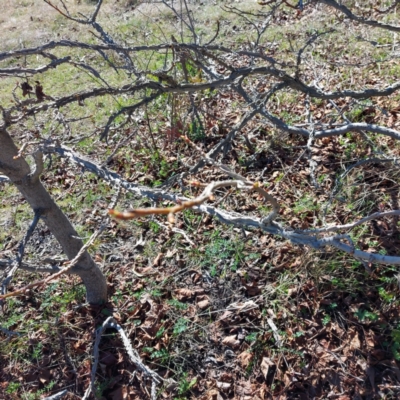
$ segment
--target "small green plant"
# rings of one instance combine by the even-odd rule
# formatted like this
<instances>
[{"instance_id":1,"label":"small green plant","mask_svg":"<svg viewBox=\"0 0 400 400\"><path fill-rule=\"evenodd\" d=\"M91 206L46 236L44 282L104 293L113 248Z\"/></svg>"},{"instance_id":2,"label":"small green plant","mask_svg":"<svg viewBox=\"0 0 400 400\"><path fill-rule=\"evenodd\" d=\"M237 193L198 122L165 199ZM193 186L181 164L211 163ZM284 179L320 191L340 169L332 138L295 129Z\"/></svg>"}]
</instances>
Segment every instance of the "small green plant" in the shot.
<instances>
[{"instance_id":1,"label":"small green plant","mask_svg":"<svg viewBox=\"0 0 400 400\"><path fill-rule=\"evenodd\" d=\"M22 313L22 314L13 313L6 321L2 323L2 326L7 329L8 329L16 325L25 318L25 314ZM11 310L11 307L10 308Z\"/></svg>"},{"instance_id":2,"label":"small green plant","mask_svg":"<svg viewBox=\"0 0 400 400\"><path fill-rule=\"evenodd\" d=\"M162 337L166 329L163 325L157 332L156 334L156 338L158 338L158 339Z\"/></svg>"},{"instance_id":3,"label":"small green plant","mask_svg":"<svg viewBox=\"0 0 400 400\"><path fill-rule=\"evenodd\" d=\"M217 267L214 263L210 268L210 275L213 277L217 276L218 270L217 271Z\"/></svg>"},{"instance_id":4,"label":"small green plant","mask_svg":"<svg viewBox=\"0 0 400 400\"><path fill-rule=\"evenodd\" d=\"M179 310L186 310L188 307L188 305L179 301L175 299L172 299L168 301L168 304Z\"/></svg>"},{"instance_id":5,"label":"small green plant","mask_svg":"<svg viewBox=\"0 0 400 400\"><path fill-rule=\"evenodd\" d=\"M395 298L396 297L392 294L387 292L383 287L379 287L378 290L378 292L381 298L387 303L391 303Z\"/></svg>"},{"instance_id":6,"label":"small green plant","mask_svg":"<svg viewBox=\"0 0 400 400\"><path fill-rule=\"evenodd\" d=\"M72 302L84 302L85 288L81 285L77 285L73 287L68 287L68 289L64 291L62 287L61 289L59 283L53 283L48 286L45 290L43 294L44 298L41 304L40 308L47 313L53 314L53 310L55 306L59 305L59 312L66 312L68 308ZM57 295L54 293L57 292Z\"/></svg>"},{"instance_id":7,"label":"small green plant","mask_svg":"<svg viewBox=\"0 0 400 400\"><path fill-rule=\"evenodd\" d=\"M142 350L145 352L150 354L150 358L156 360L162 364L166 364L168 361L170 357L170 355L167 349L163 348L159 350L155 350L154 348L150 347L144 347Z\"/></svg>"},{"instance_id":8,"label":"small green plant","mask_svg":"<svg viewBox=\"0 0 400 400\"><path fill-rule=\"evenodd\" d=\"M187 319L183 318L179 318L175 324L173 330L173 334L176 336L186 331L188 327L189 322Z\"/></svg>"},{"instance_id":9,"label":"small green plant","mask_svg":"<svg viewBox=\"0 0 400 400\"><path fill-rule=\"evenodd\" d=\"M95 384L95 397L97 398L101 398L103 394L103 393L108 387L111 381L110 380L106 380L103 382L96 381Z\"/></svg>"},{"instance_id":10,"label":"small green plant","mask_svg":"<svg viewBox=\"0 0 400 400\"><path fill-rule=\"evenodd\" d=\"M375 321L379 319L379 315L373 312L361 309L359 309L353 314L362 322L366 320Z\"/></svg>"},{"instance_id":11,"label":"small green plant","mask_svg":"<svg viewBox=\"0 0 400 400\"><path fill-rule=\"evenodd\" d=\"M161 290L157 289L153 289L151 292L151 296L154 297L162 297L163 293Z\"/></svg>"},{"instance_id":12,"label":"small green plant","mask_svg":"<svg viewBox=\"0 0 400 400\"><path fill-rule=\"evenodd\" d=\"M165 159L161 159L161 160L158 165L159 171L159 176L162 178L167 178L171 171L175 171L177 168L177 164L176 162L172 163L168 161Z\"/></svg>"},{"instance_id":13,"label":"small green plant","mask_svg":"<svg viewBox=\"0 0 400 400\"><path fill-rule=\"evenodd\" d=\"M32 354L31 356L32 360L38 360L40 357L42 353L43 344L40 342L33 347Z\"/></svg>"},{"instance_id":14,"label":"small green plant","mask_svg":"<svg viewBox=\"0 0 400 400\"><path fill-rule=\"evenodd\" d=\"M44 394L52 390L56 383L55 381L50 381L45 387L39 390L34 393L27 393L22 396L23 400L39 400L43 394Z\"/></svg>"},{"instance_id":15,"label":"small green plant","mask_svg":"<svg viewBox=\"0 0 400 400\"><path fill-rule=\"evenodd\" d=\"M258 336L257 332L253 332L246 336L245 340L250 343L252 343L256 341L257 340L257 336Z\"/></svg>"},{"instance_id":16,"label":"small green plant","mask_svg":"<svg viewBox=\"0 0 400 400\"><path fill-rule=\"evenodd\" d=\"M329 324L331 321L331 316L328 314L327 314L323 317L322 321L322 324L325 326Z\"/></svg>"},{"instance_id":17,"label":"small green plant","mask_svg":"<svg viewBox=\"0 0 400 400\"><path fill-rule=\"evenodd\" d=\"M192 380L188 380L187 377L188 377L188 373L183 373L183 374L178 384L178 393L180 396L185 394L191 390L196 384L197 382L197 378L193 378Z\"/></svg>"},{"instance_id":18,"label":"small green plant","mask_svg":"<svg viewBox=\"0 0 400 400\"><path fill-rule=\"evenodd\" d=\"M18 391L18 390L21 386L21 384L17 382L10 382L7 387L6 389L6 393L8 394L12 394Z\"/></svg>"},{"instance_id":19,"label":"small green plant","mask_svg":"<svg viewBox=\"0 0 400 400\"><path fill-rule=\"evenodd\" d=\"M226 264L222 261L229 260L229 264L232 271L236 271L244 259L244 255L243 253L245 244L242 241L234 239L221 237L221 232L218 230L208 233L206 231L205 236L209 235L210 239L205 249L201 261L203 265L210 268L210 273L214 278L218 273L218 269L217 265Z\"/></svg>"},{"instance_id":20,"label":"small green plant","mask_svg":"<svg viewBox=\"0 0 400 400\"><path fill-rule=\"evenodd\" d=\"M392 339L391 349L394 357L397 361L400 361L400 325L398 325L396 329L393 329L391 333Z\"/></svg>"},{"instance_id":21,"label":"small green plant","mask_svg":"<svg viewBox=\"0 0 400 400\"><path fill-rule=\"evenodd\" d=\"M123 298L123 294L121 290L118 289L114 295L112 297L112 301L114 304L118 304L122 299Z\"/></svg>"},{"instance_id":22,"label":"small green plant","mask_svg":"<svg viewBox=\"0 0 400 400\"><path fill-rule=\"evenodd\" d=\"M155 222L153 221L149 221L149 226L152 232L154 232L156 234L160 231L161 227Z\"/></svg>"},{"instance_id":23,"label":"small green plant","mask_svg":"<svg viewBox=\"0 0 400 400\"><path fill-rule=\"evenodd\" d=\"M294 206L293 209L294 212L300 214L305 214L312 211L316 211L320 208L319 207L318 203L311 197L306 195L298 200Z\"/></svg>"},{"instance_id":24,"label":"small green plant","mask_svg":"<svg viewBox=\"0 0 400 400\"><path fill-rule=\"evenodd\" d=\"M203 140L205 137L204 130L202 126L199 121L196 119L188 125L188 136L191 140L197 142L195 141Z\"/></svg>"}]
</instances>

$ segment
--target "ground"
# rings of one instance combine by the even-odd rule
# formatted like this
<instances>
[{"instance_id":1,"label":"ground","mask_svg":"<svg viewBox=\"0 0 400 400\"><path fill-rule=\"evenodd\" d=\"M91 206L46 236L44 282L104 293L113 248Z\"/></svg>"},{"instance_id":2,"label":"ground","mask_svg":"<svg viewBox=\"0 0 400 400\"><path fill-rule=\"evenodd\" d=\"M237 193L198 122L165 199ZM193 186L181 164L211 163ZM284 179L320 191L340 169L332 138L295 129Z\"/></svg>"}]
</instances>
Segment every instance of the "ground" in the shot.
<instances>
[{"instance_id":1,"label":"ground","mask_svg":"<svg viewBox=\"0 0 400 400\"><path fill-rule=\"evenodd\" d=\"M187 210L177 216L172 228L163 216L120 221L107 217L107 207L116 189L65 159L54 156L47 160L42 180L85 240L104 222L107 227L90 251L108 278L109 303L99 306L86 305L84 287L75 276L65 276L47 285L34 288L2 304L1 326L21 335L0 335L0 399L39 399L67 388L69 399L81 399L90 382L95 330L111 315L120 324L144 364L164 378L176 381L157 387L158 399L256 399L396 399L400 397L400 331L398 267L366 263L327 247L320 251L256 230L227 226L212 217ZM318 187L312 184L306 138L282 132L267 125L261 117L255 117L238 134L230 151L219 160L253 182L261 182L281 205L280 220L294 229L312 229L326 224L345 224L375 212L398 209L399 169L397 163L370 162L349 170L357 161L374 156L400 157L400 146L393 137L355 133L315 140L313 149ZM74 116L86 115L87 120L70 123L71 130L62 138L66 144L101 165L107 160L107 167L129 181L155 187L181 172L199 156L197 150L179 138L183 130L204 153L220 142L249 109L230 88L200 93L198 101L206 131L202 132L185 116L187 99L166 97L150 110L137 116L136 124L111 134L108 142L97 139L112 107L123 105L126 99L102 98L68 110ZM324 89L361 88L378 82L393 83L399 70L394 35L349 23L314 45L302 74L311 80L319 77ZM60 39L94 40L89 28L68 22L45 2L9 0L0 4L2 51ZM307 96L287 91L274 99L269 110L300 126L309 108L319 123L336 122L338 106L353 122L366 122L399 129L399 95L349 102L345 99L335 102L313 100L307 105ZM115 330L108 329L102 338L95 386L98 399L151 399L149 382L138 373ZM341 17L326 7L308 5L302 13L293 8L285 7L267 33L266 51L284 64L296 60L298 49L315 29L328 28ZM143 4L138 9L126 2L108 1L100 14L100 21L115 37L128 43L168 36L175 21L168 10L154 4ZM0 183L0 258L12 258L32 217L31 211L11 185ZM356 227L349 233L359 249L388 255L400 254L400 236L397 216L391 216ZM204 24L203 35L212 35L219 20L223 45L247 44L249 23L211 3L193 4L196 18ZM218 190L215 201L224 208L251 215L263 216L270 210L257 193L234 190ZM48 256L59 266L65 260L59 247L42 222L27 246L25 261L38 266ZM42 79L45 93L55 97L84 83L87 75L69 67L52 72ZM39 117L13 129L15 141L33 140L37 129L49 136L56 132L52 121ZM154 206L150 201L122 189L118 210ZM17 78L5 78L0 97L3 108L11 105ZM217 168L208 167L195 174L192 178L205 183L226 178ZM39 279L39 275L20 271L13 279L10 290L24 287L26 283ZM72 11L86 13L93 9L93 2L67 2ZM124 80L111 71L107 78L113 85ZM196 196L200 190L187 186L185 195ZM237 2L237 6L252 8L258 3ZM398 23L398 13L388 15L389 22ZM261 91L265 81L250 82ZM118 147L128 136L130 141L123 149ZM238 57L232 61L240 65L247 60ZM147 63L156 66L159 61L156 56ZM180 186L172 184L169 189L178 191Z\"/></svg>"}]
</instances>

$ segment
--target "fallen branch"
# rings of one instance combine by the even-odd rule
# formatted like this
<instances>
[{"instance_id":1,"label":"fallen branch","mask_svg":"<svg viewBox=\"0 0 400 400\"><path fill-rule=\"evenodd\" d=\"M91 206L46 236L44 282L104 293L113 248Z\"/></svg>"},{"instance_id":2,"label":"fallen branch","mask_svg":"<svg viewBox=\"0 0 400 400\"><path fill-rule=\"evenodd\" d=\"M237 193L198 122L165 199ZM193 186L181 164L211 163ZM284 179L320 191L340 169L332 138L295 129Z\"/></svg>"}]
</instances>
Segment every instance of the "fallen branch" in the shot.
<instances>
[{"instance_id":1,"label":"fallen branch","mask_svg":"<svg viewBox=\"0 0 400 400\"><path fill-rule=\"evenodd\" d=\"M389 256L365 252L359 250L355 250L354 247L342 243L343 236L339 235L322 238L317 237L318 232L311 232L300 230L295 230L288 228L277 222L275 220L268 222L268 218L259 218L251 216L247 216L233 211L227 211L204 203L193 206L194 211L217 217L219 221L225 224L234 225L244 228L255 228L260 229L267 233L280 236L288 240L293 244L309 246L314 249L322 249L327 246L333 246L361 260L389 265L400 265L400 256ZM71 150L64 147L46 146L41 149L45 153L56 153L67 158L74 163L114 185L118 184L127 191L149 198L157 202L167 200L178 204L182 203L194 200L160 189L155 189L141 186L123 179L117 174L86 159ZM150 215L154 212L142 211L147 209L139 209L127 215L134 218L140 216ZM233 177L240 177L242 184L246 187L246 180L239 175L232 172L228 169L222 170ZM251 189L259 191L264 196L266 192L253 183ZM162 209L162 215L168 215L172 208L176 213L176 208L171 207L166 209ZM119 213L111 211L110 215L116 215ZM226 181L232 185L232 181ZM151 210L158 210L158 207Z\"/></svg>"},{"instance_id":2,"label":"fallen branch","mask_svg":"<svg viewBox=\"0 0 400 400\"><path fill-rule=\"evenodd\" d=\"M59 400L61 399L68 394L68 391L66 390L64 390L60 392L51 396L47 397L41 400Z\"/></svg>"},{"instance_id":3,"label":"fallen branch","mask_svg":"<svg viewBox=\"0 0 400 400\"><path fill-rule=\"evenodd\" d=\"M113 317L109 317L96 332L96 336L93 353L93 357L94 361L92 365L90 384L81 400L86 400L89 398L90 394L95 392L94 382L95 382L96 373L99 361L99 347L102 335L106 329L113 328L118 332L121 337L123 343L126 351L130 359L135 366L137 368L143 373L145 377L148 377L152 380L151 395L152 400L156 400L156 386L165 380L158 374L144 365L139 355L133 347L121 326L117 323Z\"/></svg>"},{"instance_id":4,"label":"fallen branch","mask_svg":"<svg viewBox=\"0 0 400 400\"><path fill-rule=\"evenodd\" d=\"M313 234L317 233L336 232L342 230L348 230L352 229L357 226L361 225L368 221L390 216L400 216L400 210L390 210L392 211L381 212L377 212L372 214L357 221L348 224L342 225L338 225L315 229L311 229L302 231L304 233L313 233Z\"/></svg>"},{"instance_id":5,"label":"fallen branch","mask_svg":"<svg viewBox=\"0 0 400 400\"><path fill-rule=\"evenodd\" d=\"M57 272L61 269L60 268L54 265L53 265L49 267L37 267L23 262L19 267L20 270L22 270L35 273L52 273ZM0 270L5 270L11 267L14 261L10 259L0 259Z\"/></svg>"},{"instance_id":6,"label":"fallen branch","mask_svg":"<svg viewBox=\"0 0 400 400\"><path fill-rule=\"evenodd\" d=\"M11 263L11 267L7 273L6 277L3 281L1 287L0 295L0 299L2 298L1 295L5 295L8 286L14 274L21 265L23 258L25 250L26 245L33 233L39 221L41 215L44 210L35 210L34 217L31 224L28 229L24 237L21 241L18 248L18 252L16 258Z\"/></svg>"},{"instance_id":7,"label":"fallen branch","mask_svg":"<svg viewBox=\"0 0 400 400\"><path fill-rule=\"evenodd\" d=\"M0 300L5 298L14 297L23 294L29 289L33 288L40 285L46 284L64 274L68 273L73 267L77 265L81 257L86 251L93 243L101 233L104 229L104 226L103 226L95 232L87 242L79 251L75 257L70 261L69 261L67 266L54 274L49 276L46 278L29 284L22 288L12 292L0 295Z\"/></svg>"}]
</instances>

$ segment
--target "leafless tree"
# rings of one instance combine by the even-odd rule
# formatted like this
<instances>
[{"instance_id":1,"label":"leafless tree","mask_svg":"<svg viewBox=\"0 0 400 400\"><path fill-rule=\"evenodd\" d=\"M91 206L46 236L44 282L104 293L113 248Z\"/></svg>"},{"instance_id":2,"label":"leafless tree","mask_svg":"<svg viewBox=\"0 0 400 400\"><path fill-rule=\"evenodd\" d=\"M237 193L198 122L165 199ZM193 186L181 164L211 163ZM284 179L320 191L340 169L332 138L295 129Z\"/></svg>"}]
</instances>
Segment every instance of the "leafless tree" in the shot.
<instances>
[{"instance_id":1,"label":"leafless tree","mask_svg":"<svg viewBox=\"0 0 400 400\"><path fill-rule=\"evenodd\" d=\"M65 18L71 26L86 25L94 39L86 42L64 39L45 42L37 46L0 52L0 76L12 91L13 104L0 104L0 187L15 185L33 211L32 221L13 258L0 259L0 268L3 272L0 300L23 293L28 288L44 283L63 274L77 274L86 286L88 303L98 304L107 301L106 277L88 252L110 217L128 219L157 215L166 215L173 230L186 236L184 231L174 227L175 214L188 208L215 217L222 223L279 236L301 247L321 250L332 247L363 262L368 271L373 263L400 265L400 255L361 249L350 235L351 229L371 221L392 219L392 234L396 233L400 210L395 207L375 210L355 220L340 220L328 215L329 204L336 199L345 178L358 168L373 164L385 165L398 170L396 143L400 138L397 122L393 119L381 124L353 121L351 110L374 110L386 114L384 100L395 101L400 84L394 75L391 81L378 79L381 66L398 62L399 46L395 38L400 26L392 23L397 15L398 0L393 0L387 8L355 6L351 8L336 0L270 0L242 8L235 3L221 5L225 12L241 23L242 34L240 43L231 42L229 29L238 29L225 20L216 22L212 32L202 33L196 25L196 16L189 0L136 2L137 16L145 15L147 5L160 14L168 13L175 34L162 29L153 34L150 42L146 31L131 44L128 38L109 34L100 22L103 0L98 0L90 16L72 14L64 0L42 0ZM320 162L315 152L335 138L357 135L369 147L367 157L354 160L333 177L325 211L311 226L293 226L285 218L281 193L260 183L267 167L257 178L223 162L238 140L250 149L254 161L260 153L256 148L260 130L275 132L275 136L304 138L300 156L308 162L308 175L300 178L316 191L321 190L319 176ZM112 187L115 195L103 213L103 221L89 241L84 242L41 181L41 176L52 168L50 161L57 157L67 160L70 166L92 173ZM142 185L112 170L113 159L142 131L148 139L140 143L158 155L162 140L154 134L149 114L158 103L167 110L167 141L177 141L192 148L193 158L180 160L180 172L157 187ZM204 97L216 92L235 101L236 120L225 131L221 140L211 148L201 147L188 135L189 125L205 135L222 129L220 125L205 126L204 121L212 111L206 107ZM24 261L25 247L41 219L61 246L69 261L59 266L37 266ZM143 365L122 329L112 317L97 332L90 386L83 398L88 398L94 387L101 333L108 328L114 328L120 333L130 358L142 373L152 380L151 397L156 398L156 386L164 379ZM220 207L226 196L215 200L215 192L229 187L254 195L258 202L268 205L266 215L241 213L228 206ZM264 39L275 24L284 24L287 13L295 13L307 26L301 39L295 39L289 25L285 39ZM114 209L120 189L151 201L155 206L119 212ZM51 274L46 278L8 294L7 289L17 269ZM63 73L63 68L86 73L87 80L76 85L72 82L47 85L47 77ZM98 157L82 154L72 146L88 138L98 146L105 141L110 151ZM363 55L347 54L346 48L334 49L335 36L346 33L362 46ZM332 16L335 28L317 29L312 28L312 15L317 8ZM295 118L280 101L286 94L302 105L303 114ZM94 110L101 108L103 99L111 99L112 109L90 125ZM211 168L222 179L203 183L192 178ZM353 74L367 74L373 70L375 75L362 87L353 84ZM369 30L382 32L383 41L379 42L369 36ZM388 145L380 146L378 137L390 138L393 148ZM326 37L331 38L331 49L320 47ZM85 132L78 132L80 121L86 121ZM314 111L316 102L322 103L320 115ZM184 195L185 190L194 190L191 199ZM171 207L160 207L160 202L170 202ZM18 334L1 328L6 335ZM54 396L60 398L67 393L63 391ZM385 54L378 54L380 49L386 49Z\"/></svg>"},{"instance_id":2,"label":"leafless tree","mask_svg":"<svg viewBox=\"0 0 400 400\"><path fill-rule=\"evenodd\" d=\"M167 209L157 207L121 213L111 210L111 214L120 218L131 218L151 214L168 214L172 221L174 213L189 207L198 212L215 216L223 223L262 230L269 234L278 235L296 244L318 249L331 246L367 263L400 264L400 256L374 253L357 249L347 232L358 225L378 218L397 217L400 213L397 209L374 213L343 225L326 225L303 230L288 226L280 216L280 205L278 199L257 183L232 170L222 163L221 156L228 154L233 142L252 120L260 118L265 126L278 132L308 138L303 154L309 158L309 182L317 189L316 166L319 162L312 157L314 144L320 139L358 133L368 142L370 133L400 140L400 132L393 127L363 122L353 122L344 111L368 99L378 108L377 100L395 95L400 87L400 81L371 83L368 87L353 88L351 84L340 83L335 90L324 90L324 86L334 87L335 78L329 69L352 67L328 58L317 62L313 58L322 37L337 34L342 29L352 29L360 42L373 49L380 45L358 34L357 27L365 26L384 32L399 32L400 26L374 19L372 13L384 17L396 13L397 0L385 10L351 10L336 0L312 0L298 3L282 0L263 1L257 9L244 11L233 5L225 5L225 10L243 21L249 33L247 42L235 45L224 39L222 23L217 23L212 35L201 37L188 1L162 1L153 3L154 7L172 12L176 22L177 34L170 38L160 33L159 43L129 44L111 37L98 21L103 1L99 0L90 16L72 15L63 1L43 0L71 23L88 25L96 39L90 43L63 39L44 43L36 47L10 50L0 53L0 77L15 80L14 105L1 107L0 156L1 185L14 184L32 208L34 216L30 231L34 230L39 218L44 221L70 260L80 257L63 272L78 274L87 288L87 300L91 303L105 302L107 297L106 282L100 269L83 246L83 242L70 222L40 181L40 177L45 171L43 156L57 155L94 174L111 185L150 199L156 203L167 200L178 205ZM152 188L129 181L107 168L115 155L130 139L117 140L121 131L140 119L146 122L147 107L170 95L171 132L192 146L199 162L183 165L182 173L169 180L160 188ZM204 132L206 128L202 124L201 94L208 90L219 91L234 97L240 104L240 117L217 145L209 149L198 148L186 135L176 116L176 99L187 104L185 117L196 123ZM85 105L104 97L114 98L119 107L113 110L101 129L95 127L100 139L114 144L113 152L101 165L68 147L60 132L69 133L71 120L86 117L73 115L65 117L78 104L85 111ZM302 47L291 47L290 36L288 42L290 56L285 61L279 55L279 43L262 41L273 21L290 11L311 15L315 7L324 7L327 13L336 12L337 28L320 31L308 30ZM271 207L269 215L264 216L245 215L206 203L215 189L231 185L242 190L258 192ZM46 74L56 73L63 65L85 72L90 79L88 85L64 94L60 88L46 88ZM228 180L210 183L196 199L188 199L172 187L184 187L187 177L209 167L218 169ZM273 106L278 93L292 93L304 102L307 113L303 122L292 123ZM18 268L54 273L54 268L34 267L23 262L24 247L30 235L28 231L14 260L2 260L0 265L5 272L0 298L5 297L7 285ZM36 138L21 134L29 121L56 121L49 134L37 133ZM366 163L391 163L397 168L395 157L381 152L371 144L373 155L352 165L351 169ZM338 110L330 120L315 117L309 104L317 99L326 103L326 108ZM398 45L394 41L385 61L398 57ZM120 79L118 85L109 80L108 71L115 71ZM378 68L379 62L366 57L365 66ZM154 68L149 68L155 55L163 61ZM148 123L149 141L155 141ZM28 163L25 157L31 157L34 162ZM338 186L343 175L336 180ZM252 143L245 137L250 148Z\"/></svg>"}]
</instances>

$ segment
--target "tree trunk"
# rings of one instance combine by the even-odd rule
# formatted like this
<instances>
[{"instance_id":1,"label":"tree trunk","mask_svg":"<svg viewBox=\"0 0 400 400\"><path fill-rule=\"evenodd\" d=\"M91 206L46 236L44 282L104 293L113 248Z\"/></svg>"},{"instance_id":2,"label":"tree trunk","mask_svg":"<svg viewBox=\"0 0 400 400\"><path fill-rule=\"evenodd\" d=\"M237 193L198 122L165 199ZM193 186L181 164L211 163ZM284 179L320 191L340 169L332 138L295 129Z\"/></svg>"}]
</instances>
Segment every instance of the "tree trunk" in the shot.
<instances>
[{"instance_id":1,"label":"tree trunk","mask_svg":"<svg viewBox=\"0 0 400 400\"><path fill-rule=\"evenodd\" d=\"M83 240L76 238L79 236L68 219L53 200L40 181L38 176L33 173L24 158L13 159L18 154L18 150L8 132L4 127L0 127L0 171L6 175L19 190L34 211L38 210L42 211L41 217L44 221L51 232L59 242L64 252L70 260L74 258L83 245ZM71 273L79 275L86 287L87 297L87 301L92 304L98 304L107 301L107 289L105 277L102 272L92 259L88 252L85 251L76 267L72 268Z\"/></svg>"}]
</instances>

